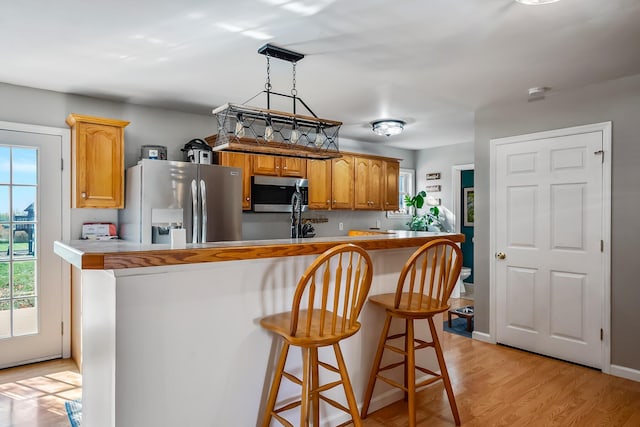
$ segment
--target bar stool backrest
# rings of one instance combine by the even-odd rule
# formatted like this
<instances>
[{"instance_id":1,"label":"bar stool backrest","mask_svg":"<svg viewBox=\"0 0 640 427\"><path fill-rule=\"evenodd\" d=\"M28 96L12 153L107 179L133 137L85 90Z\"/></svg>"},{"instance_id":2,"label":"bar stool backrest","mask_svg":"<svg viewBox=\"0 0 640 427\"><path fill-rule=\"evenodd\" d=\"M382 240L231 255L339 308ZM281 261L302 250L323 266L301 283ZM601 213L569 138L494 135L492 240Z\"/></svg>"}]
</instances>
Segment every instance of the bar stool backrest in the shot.
<instances>
[{"instance_id":1,"label":"bar stool backrest","mask_svg":"<svg viewBox=\"0 0 640 427\"><path fill-rule=\"evenodd\" d=\"M321 338L327 335L346 334L359 329L358 317L367 298L372 279L373 265L370 257L365 250L355 244L342 244L326 251L317 258L306 270L299 281L295 292L292 306L291 331L291 336ZM298 325L299 318L304 320L305 325ZM301 317L300 312L308 314Z\"/></svg>"},{"instance_id":2,"label":"bar stool backrest","mask_svg":"<svg viewBox=\"0 0 640 427\"><path fill-rule=\"evenodd\" d=\"M462 254L458 244L446 239L437 239L427 243L414 252L405 264L399 278L394 301L395 309L416 309L441 310L445 307L458 279L462 265Z\"/></svg>"}]
</instances>

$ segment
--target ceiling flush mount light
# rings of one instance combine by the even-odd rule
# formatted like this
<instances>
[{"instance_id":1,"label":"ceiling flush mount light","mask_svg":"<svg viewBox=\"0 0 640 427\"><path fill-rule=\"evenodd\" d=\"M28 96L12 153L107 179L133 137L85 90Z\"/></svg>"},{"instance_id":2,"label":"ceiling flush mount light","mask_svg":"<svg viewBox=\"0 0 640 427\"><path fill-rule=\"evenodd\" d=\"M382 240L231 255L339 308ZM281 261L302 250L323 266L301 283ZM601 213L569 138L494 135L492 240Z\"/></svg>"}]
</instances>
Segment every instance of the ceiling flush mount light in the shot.
<instances>
[{"instance_id":1,"label":"ceiling flush mount light","mask_svg":"<svg viewBox=\"0 0 640 427\"><path fill-rule=\"evenodd\" d=\"M216 151L222 150L256 152L264 152L285 154L313 158L328 158L340 156L338 146L338 132L342 122L318 118L303 100L297 96L296 81L296 64L305 55L269 44L265 44L257 52L265 55L267 63L265 89L243 104L228 103L212 110L218 124L218 133L206 139ZM270 80L270 61L272 57L292 63L292 84L291 95L274 92ZM292 112L278 111L271 109L271 96L285 97L292 101ZM262 94L266 94L266 108L253 107L246 104ZM305 115L297 114L298 102L309 113Z\"/></svg>"},{"instance_id":2,"label":"ceiling flush mount light","mask_svg":"<svg viewBox=\"0 0 640 427\"><path fill-rule=\"evenodd\" d=\"M372 131L379 135L389 136L396 135L400 134L403 130L405 122L400 120L380 120L372 122Z\"/></svg>"},{"instance_id":3,"label":"ceiling flush mount light","mask_svg":"<svg viewBox=\"0 0 640 427\"><path fill-rule=\"evenodd\" d=\"M532 6L536 5L540 5L554 3L560 1L558 0L516 0L516 2L526 5L532 5Z\"/></svg>"}]
</instances>

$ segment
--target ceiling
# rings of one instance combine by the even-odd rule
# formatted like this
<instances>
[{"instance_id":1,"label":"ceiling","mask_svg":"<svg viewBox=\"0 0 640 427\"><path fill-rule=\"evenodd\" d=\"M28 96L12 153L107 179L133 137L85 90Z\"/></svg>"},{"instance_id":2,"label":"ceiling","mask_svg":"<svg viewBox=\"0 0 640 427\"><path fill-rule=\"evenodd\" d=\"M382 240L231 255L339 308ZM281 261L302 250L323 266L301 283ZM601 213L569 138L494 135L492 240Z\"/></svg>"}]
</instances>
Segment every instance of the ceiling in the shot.
<instances>
[{"instance_id":1,"label":"ceiling","mask_svg":"<svg viewBox=\"0 0 640 427\"><path fill-rule=\"evenodd\" d=\"M197 0L163 1L151 0L92 2L84 0L24 1L4 3L0 17L0 82L206 114L224 102L243 103L264 89L267 59L256 50L267 42L307 55L297 64L297 94L322 118L342 121L341 138L415 149L473 141L473 119L476 109L502 101L527 102L527 89L536 86L552 87L547 96L577 87L640 73L640 0L566 0L542 6L526 6L510 0L413 0L397 1L367 0ZM292 68L289 62L271 59L271 79L274 91L289 94L292 82ZM404 134L390 138L374 135L369 123L382 117L407 121ZM250 105L265 107L265 97L257 97Z\"/></svg>"}]
</instances>

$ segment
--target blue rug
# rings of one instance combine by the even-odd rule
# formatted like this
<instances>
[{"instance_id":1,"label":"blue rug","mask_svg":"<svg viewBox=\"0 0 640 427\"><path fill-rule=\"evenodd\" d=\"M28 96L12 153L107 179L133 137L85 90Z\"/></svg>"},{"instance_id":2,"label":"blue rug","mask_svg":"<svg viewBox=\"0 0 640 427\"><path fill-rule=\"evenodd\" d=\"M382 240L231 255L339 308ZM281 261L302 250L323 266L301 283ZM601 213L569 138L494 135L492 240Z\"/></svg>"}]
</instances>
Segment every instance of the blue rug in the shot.
<instances>
[{"instance_id":1,"label":"blue rug","mask_svg":"<svg viewBox=\"0 0 640 427\"><path fill-rule=\"evenodd\" d=\"M472 334L466 330L467 324L467 320L463 318L458 318L454 315L452 318L452 326L450 329L448 326L448 321L446 320L444 321L443 328L445 332L448 332L471 338ZM445 317L446 319L446 312ZM472 324L473 327L473 321Z\"/></svg>"},{"instance_id":2,"label":"blue rug","mask_svg":"<svg viewBox=\"0 0 640 427\"><path fill-rule=\"evenodd\" d=\"M81 400L76 400L72 401L66 401L65 406L70 423L72 427L81 427L82 405Z\"/></svg>"}]
</instances>

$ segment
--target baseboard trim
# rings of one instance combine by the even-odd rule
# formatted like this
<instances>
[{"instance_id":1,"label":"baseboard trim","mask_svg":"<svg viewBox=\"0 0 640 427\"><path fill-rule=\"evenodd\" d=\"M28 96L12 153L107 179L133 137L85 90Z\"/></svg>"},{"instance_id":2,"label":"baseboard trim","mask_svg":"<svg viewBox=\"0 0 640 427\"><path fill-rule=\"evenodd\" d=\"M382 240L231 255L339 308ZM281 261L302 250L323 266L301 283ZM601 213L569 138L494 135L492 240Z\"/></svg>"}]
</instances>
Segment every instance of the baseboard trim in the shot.
<instances>
[{"instance_id":1,"label":"baseboard trim","mask_svg":"<svg viewBox=\"0 0 640 427\"><path fill-rule=\"evenodd\" d=\"M486 342L492 344L496 344L496 341L492 338L490 334L482 332L477 331L473 331L472 334L472 338L479 341Z\"/></svg>"},{"instance_id":2,"label":"baseboard trim","mask_svg":"<svg viewBox=\"0 0 640 427\"><path fill-rule=\"evenodd\" d=\"M610 375L624 378L638 382L640 382L640 370L637 370L621 366L615 365L610 365Z\"/></svg>"}]
</instances>

